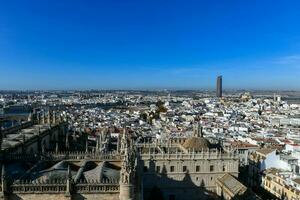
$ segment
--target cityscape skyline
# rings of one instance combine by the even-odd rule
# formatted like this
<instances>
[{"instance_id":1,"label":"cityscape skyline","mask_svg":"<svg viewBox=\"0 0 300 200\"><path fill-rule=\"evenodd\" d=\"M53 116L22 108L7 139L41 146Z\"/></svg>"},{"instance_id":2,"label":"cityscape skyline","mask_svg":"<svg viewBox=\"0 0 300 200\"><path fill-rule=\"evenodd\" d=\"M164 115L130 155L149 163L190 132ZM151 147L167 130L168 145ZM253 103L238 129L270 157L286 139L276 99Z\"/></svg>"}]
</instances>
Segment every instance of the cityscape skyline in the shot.
<instances>
[{"instance_id":1,"label":"cityscape skyline","mask_svg":"<svg viewBox=\"0 0 300 200\"><path fill-rule=\"evenodd\" d=\"M213 90L215 86L215 78L221 73L226 79L223 89L300 90L298 78L300 74L300 29L298 25L300 3L296 1L290 4L280 1L276 2L268 1L259 2L219 1L211 2L207 1L183 3L179 1L162 3L157 1L145 2L101 2L93 1L86 3L81 1L44 2L31 1L27 2L0 2L0 62L1 77L0 82L0 90L29 90L108 89L208 89Z\"/></svg>"},{"instance_id":2,"label":"cityscape skyline","mask_svg":"<svg viewBox=\"0 0 300 200\"><path fill-rule=\"evenodd\" d=\"M300 0L265 0L164 0L140 1L62 0L58 1L42 0L14 0L0 2L0 200L182 200L300 200L300 11Z\"/></svg>"}]
</instances>

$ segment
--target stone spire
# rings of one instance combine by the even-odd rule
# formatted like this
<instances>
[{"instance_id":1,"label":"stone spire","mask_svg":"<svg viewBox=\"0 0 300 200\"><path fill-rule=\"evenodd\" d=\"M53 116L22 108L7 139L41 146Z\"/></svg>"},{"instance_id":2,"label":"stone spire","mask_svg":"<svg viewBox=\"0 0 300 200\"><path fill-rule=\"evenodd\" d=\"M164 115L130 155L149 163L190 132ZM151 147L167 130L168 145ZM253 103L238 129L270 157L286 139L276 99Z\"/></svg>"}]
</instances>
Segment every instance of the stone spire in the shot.
<instances>
[{"instance_id":1,"label":"stone spire","mask_svg":"<svg viewBox=\"0 0 300 200\"><path fill-rule=\"evenodd\" d=\"M124 148L125 150L128 146L128 140L127 136L128 138L127 132L125 127L124 126L123 133L121 141L121 146L120 153L123 154L124 152Z\"/></svg>"},{"instance_id":2,"label":"stone spire","mask_svg":"<svg viewBox=\"0 0 300 200\"><path fill-rule=\"evenodd\" d=\"M46 119L46 123L50 125L50 111L48 109L47 113L46 117L47 115Z\"/></svg>"},{"instance_id":3,"label":"stone spire","mask_svg":"<svg viewBox=\"0 0 300 200\"><path fill-rule=\"evenodd\" d=\"M106 129L106 131L102 139L100 140L102 141L101 144L101 151L106 153L108 150L109 145L111 138L111 134L109 130L110 129Z\"/></svg>"},{"instance_id":4,"label":"stone spire","mask_svg":"<svg viewBox=\"0 0 300 200\"><path fill-rule=\"evenodd\" d=\"M41 116L41 124L45 124L45 115L44 111L42 111Z\"/></svg>"},{"instance_id":5,"label":"stone spire","mask_svg":"<svg viewBox=\"0 0 300 200\"><path fill-rule=\"evenodd\" d=\"M68 165L67 176L67 180L66 191L65 196L67 197L71 197L72 189L72 177L71 172L70 165Z\"/></svg>"},{"instance_id":6,"label":"stone spire","mask_svg":"<svg viewBox=\"0 0 300 200\"><path fill-rule=\"evenodd\" d=\"M88 153L88 138L86 138L86 143L85 148L86 148L85 152Z\"/></svg>"},{"instance_id":7,"label":"stone spire","mask_svg":"<svg viewBox=\"0 0 300 200\"><path fill-rule=\"evenodd\" d=\"M59 150L59 146L57 141L56 144L55 150L56 154L57 154Z\"/></svg>"},{"instance_id":8,"label":"stone spire","mask_svg":"<svg viewBox=\"0 0 300 200\"><path fill-rule=\"evenodd\" d=\"M98 146L99 144L98 149L100 153L102 150L103 145L102 147L103 139L103 132L104 134L103 130L101 130L99 135L98 142L99 142Z\"/></svg>"},{"instance_id":9,"label":"stone spire","mask_svg":"<svg viewBox=\"0 0 300 200\"><path fill-rule=\"evenodd\" d=\"M31 111L28 116L27 121L33 121L33 113Z\"/></svg>"},{"instance_id":10,"label":"stone spire","mask_svg":"<svg viewBox=\"0 0 300 200\"><path fill-rule=\"evenodd\" d=\"M3 164L2 163L1 176L1 180L4 181L2 180L6 178L6 176L5 165Z\"/></svg>"},{"instance_id":11,"label":"stone spire","mask_svg":"<svg viewBox=\"0 0 300 200\"><path fill-rule=\"evenodd\" d=\"M95 152L99 152L99 136L97 134L96 139L96 143Z\"/></svg>"},{"instance_id":12,"label":"stone spire","mask_svg":"<svg viewBox=\"0 0 300 200\"><path fill-rule=\"evenodd\" d=\"M5 195L7 191L7 180L5 168L4 164L2 164L1 177L1 188L2 186L1 198L6 199L5 197L7 196Z\"/></svg>"},{"instance_id":13,"label":"stone spire","mask_svg":"<svg viewBox=\"0 0 300 200\"><path fill-rule=\"evenodd\" d=\"M40 112L37 112L36 116L37 114L37 124L41 124L41 116Z\"/></svg>"},{"instance_id":14,"label":"stone spire","mask_svg":"<svg viewBox=\"0 0 300 200\"><path fill-rule=\"evenodd\" d=\"M56 111L54 109L52 112L52 124L55 125L56 121Z\"/></svg>"},{"instance_id":15,"label":"stone spire","mask_svg":"<svg viewBox=\"0 0 300 200\"><path fill-rule=\"evenodd\" d=\"M65 137L65 146L67 150L70 148L69 140L69 136L66 132Z\"/></svg>"},{"instance_id":16,"label":"stone spire","mask_svg":"<svg viewBox=\"0 0 300 200\"><path fill-rule=\"evenodd\" d=\"M41 152L44 156L45 152L45 147L44 142L41 142Z\"/></svg>"},{"instance_id":17,"label":"stone spire","mask_svg":"<svg viewBox=\"0 0 300 200\"><path fill-rule=\"evenodd\" d=\"M120 151L120 147L121 143L120 134L118 134L117 141L117 150L118 154Z\"/></svg>"},{"instance_id":18,"label":"stone spire","mask_svg":"<svg viewBox=\"0 0 300 200\"><path fill-rule=\"evenodd\" d=\"M130 200L134 199L134 183L136 166L136 159L135 150L133 146L133 143L129 144L125 133L122 138L122 141L121 145L123 149L121 149L121 151L123 155L122 163L120 175L121 175L120 182L120 192L119 199L122 200Z\"/></svg>"},{"instance_id":19,"label":"stone spire","mask_svg":"<svg viewBox=\"0 0 300 200\"><path fill-rule=\"evenodd\" d=\"M37 114L36 109L33 109L31 114L31 118L30 121L31 121L35 124L37 124L38 119L37 118Z\"/></svg>"}]
</instances>

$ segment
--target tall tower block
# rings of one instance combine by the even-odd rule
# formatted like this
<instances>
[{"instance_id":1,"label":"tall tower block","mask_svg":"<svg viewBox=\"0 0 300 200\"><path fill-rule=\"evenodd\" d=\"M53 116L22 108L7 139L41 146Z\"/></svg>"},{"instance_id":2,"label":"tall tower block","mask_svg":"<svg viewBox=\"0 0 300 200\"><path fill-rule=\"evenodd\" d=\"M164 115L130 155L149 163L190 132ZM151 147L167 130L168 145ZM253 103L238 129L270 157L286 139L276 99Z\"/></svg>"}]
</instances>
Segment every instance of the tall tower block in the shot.
<instances>
[{"instance_id":1,"label":"tall tower block","mask_svg":"<svg viewBox=\"0 0 300 200\"><path fill-rule=\"evenodd\" d=\"M221 98L222 96L222 76L218 76L217 79L216 94L217 97Z\"/></svg>"}]
</instances>

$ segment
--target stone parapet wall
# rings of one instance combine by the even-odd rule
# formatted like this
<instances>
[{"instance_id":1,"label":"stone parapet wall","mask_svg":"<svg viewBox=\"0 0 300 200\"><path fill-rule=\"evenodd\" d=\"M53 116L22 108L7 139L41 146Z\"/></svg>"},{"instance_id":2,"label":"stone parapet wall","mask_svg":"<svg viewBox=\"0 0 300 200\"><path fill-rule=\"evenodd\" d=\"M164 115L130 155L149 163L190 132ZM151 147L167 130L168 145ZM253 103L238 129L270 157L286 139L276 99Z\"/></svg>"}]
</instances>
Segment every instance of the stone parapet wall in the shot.
<instances>
[{"instance_id":1,"label":"stone parapet wall","mask_svg":"<svg viewBox=\"0 0 300 200\"><path fill-rule=\"evenodd\" d=\"M13 184L11 185L9 190L13 193L23 194L24 193L66 193L67 189L67 182L59 182L45 183L41 183L35 182L37 183L23 183ZM77 193L119 193L120 187L117 180L113 181L109 181L102 183L97 182L87 183L82 183L74 184L72 187L71 191L73 191Z\"/></svg>"},{"instance_id":2,"label":"stone parapet wall","mask_svg":"<svg viewBox=\"0 0 300 200\"><path fill-rule=\"evenodd\" d=\"M82 160L87 158L90 160L104 160L102 161L109 160L120 160L121 158L122 157L118 154L112 154L114 153L108 154L102 154L91 152L46 152L45 157L46 157L51 160Z\"/></svg>"},{"instance_id":3,"label":"stone parapet wall","mask_svg":"<svg viewBox=\"0 0 300 200\"><path fill-rule=\"evenodd\" d=\"M168 159L175 160L181 159L184 160L195 159L199 160L206 159L219 159L239 159L238 154L234 153L222 153L218 151L202 151L204 152L192 153L176 153L178 154L170 153L156 153L140 154L141 159L144 160L154 159L157 160L170 160Z\"/></svg>"},{"instance_id":4,"label":"stone parapet wall","mask_svg":"<svg viewBox=\"0 0 300 200\"><path fill-rule=\"evenodd\" d=\"M34 194L12 194L7 197L7 200L119 200L119 193L115 194L108 193L106 194L90 194L92 193L87 194L83 193L84 194L74 194L71 196L67 196L63 194L50 194L46 193L42 194L36 194L32 193Z\"/></svg>"},{"instance_id":5,"label":"stone parapet wall","mask_svg":"<svg viewBox=\"0 0 300 200\"><path fill-rule=\"evenodd\" d=\"M33 184L14 184L10 186L11 190L12 193L16 193L20 194L27 193L64 193L66 190L67 189L66 184L59 183L51 184L43 184L35 183Z\"/></svg>"},{"instance_id":6,"label":"stone parapet wall","mask_svg":"<svg viewBox=\"0 0 300 200\"><path fill-rule=\"evenodd\" d=\"M114 194L110 193L104 194L95 194L87 193L83 193L81 194L76 194L72 196L72 200L119 200L119 193L115 194L114 192Z\"/></svg>"},{"instance_id":7,"label":"stone parapet wall","mask_svg":"<svg viewBox=\"0 0 300 200\"><path fill-rule=\"evenodd\" d=\"M8 200L71 200L71 198L62 194L50 194L46 193L42 194L37 194L33 193L31 194L12 194L8 196Z\"/></svg>"},{"instance_id":8,"label":"stone parapet wall","mask_svg":"<svg viewBox=\"0 0 300 200\"><path fill-rule=\"evenodd\" d=\"M76 184L74 188L77 193L119 193L120 189L119 185L115 184L98 184L94 183L96 184Z\"/></svg>"}]
</instances>

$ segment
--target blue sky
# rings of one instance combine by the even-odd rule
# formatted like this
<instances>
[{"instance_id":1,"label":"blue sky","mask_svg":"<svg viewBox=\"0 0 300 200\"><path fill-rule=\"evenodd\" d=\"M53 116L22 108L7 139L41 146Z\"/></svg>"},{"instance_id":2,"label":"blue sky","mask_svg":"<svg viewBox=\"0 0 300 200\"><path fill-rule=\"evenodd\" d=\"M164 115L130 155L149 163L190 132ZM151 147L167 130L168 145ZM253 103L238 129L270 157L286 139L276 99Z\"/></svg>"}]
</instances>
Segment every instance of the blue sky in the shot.
<instances>
[{"instance_id":1,"label":"blue sky","mask_svg":"<svg viewBox=\"0 0 300 200\"><path fill-rule=\"evenodd\" d=\"M215 80L217 75L223 75L224 88L231 89L285 89L300 90L300 0L210 0L182 1L170 0L132 1L116 0L112 1L100 0L95 1L61 0L44 0L10 1L0 0L0 89L157 89L166 88L189 89L211 89L215 87Z\"/></svg>"}]
</instances>

